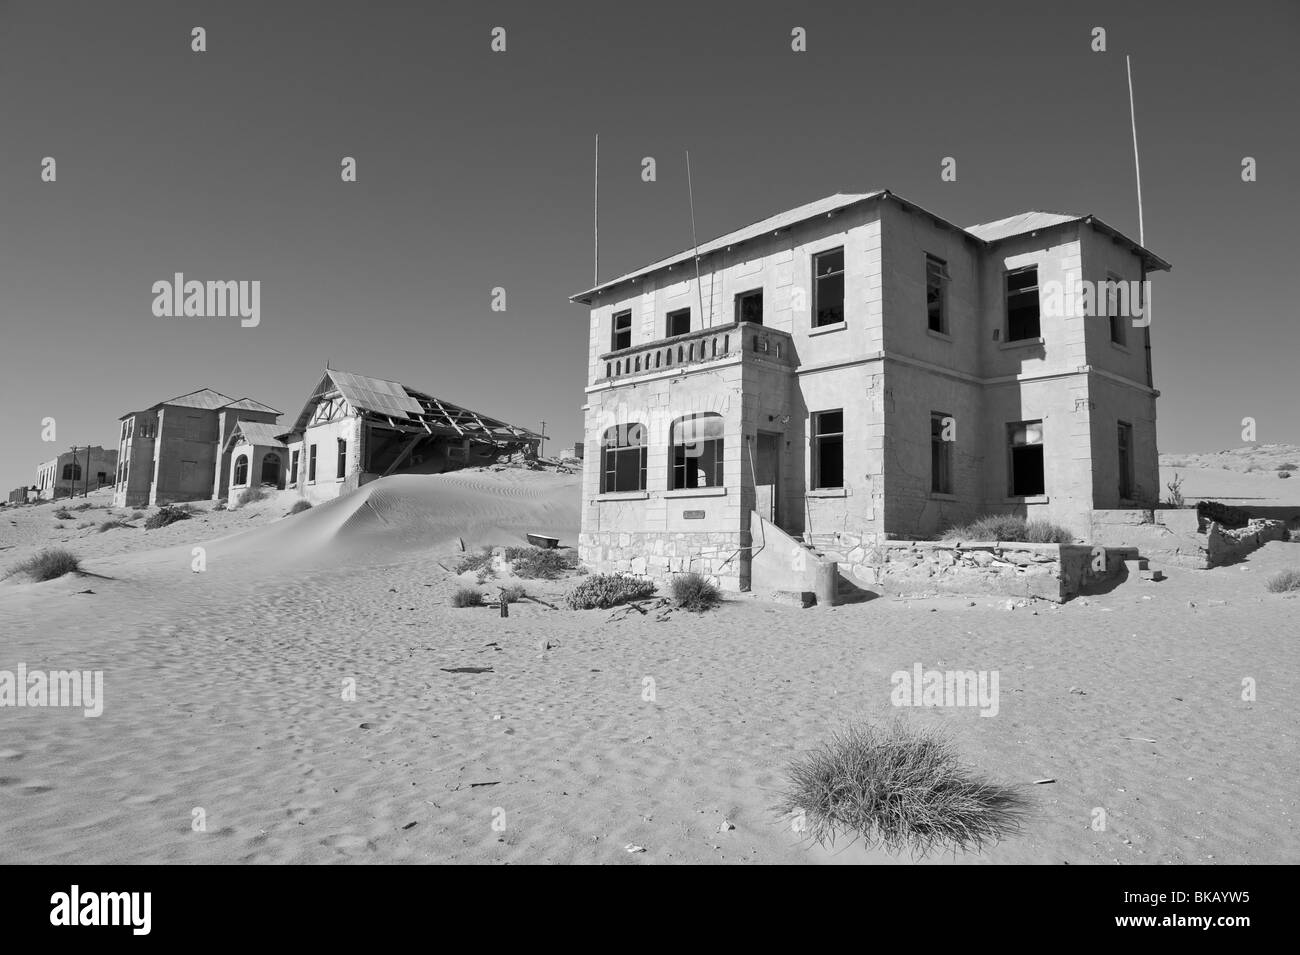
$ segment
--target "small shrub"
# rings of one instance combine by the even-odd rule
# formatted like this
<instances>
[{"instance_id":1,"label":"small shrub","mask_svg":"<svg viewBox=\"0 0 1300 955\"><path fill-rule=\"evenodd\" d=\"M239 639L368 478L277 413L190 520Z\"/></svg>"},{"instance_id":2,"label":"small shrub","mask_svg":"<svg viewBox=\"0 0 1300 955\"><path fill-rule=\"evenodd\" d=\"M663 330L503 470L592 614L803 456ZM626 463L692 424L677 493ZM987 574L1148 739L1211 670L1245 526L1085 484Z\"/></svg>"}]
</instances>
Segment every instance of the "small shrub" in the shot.
<instances>
[{"instance_id":1,"label":"small shrub","mask_svg":"<svg viewBox=\"0 0 1300 955\"><path fill-rule=\"evenodd\" d=\"M1281 479L1287 479L1291 477L1291 471L1279 471L1276 476Z\"/></svg>"},{"instance_id":2,"label":"small shrub","mask_svg":"<svg viewBox=\"0 0 1300 955\"><path fill-rule=\"evenodd\" d=\"M565 595L564 601L572 609L604 609L628 601L648 598L656 592L656 585L648 579L621 575L598 574L588 576Z\"/></svg>"},{"instance_id":3,"label":"small shrub","mask_svg":"<svg viewBox=\"0 0 1300 955\"><path fill-rule=\"evenodd\" d=\"M66 508L61 508L55 512L54 517L59 520L73 520L75 515Z\"/></svg>"},{"instance_id":4,"label":"small shrub","mask_svg":"<svg viewBox=\"0 0 1300 955\"><path fill-rule=\"evenodd\" d=\"M1185 499L1181 491L1182 478L1175 472L1174 479L1166 485L1169 493L1164 503L1171 508L1182 508L1185 504Z\"/></svg>"},{"instance_id":5,"label":"small shrub","mask_svg":"<svg viewBox=\"0 0 1300 955\"><path fill-rule=\"evenodd\" d=\"M99 525L98 532L103 533L113 529L130 527L132 525L120 520L115 519L105 521Z\"/></svg>"},{"instance_id":6,"label":"small shrub","mask_svg":"<svg viewBox=\"0 0 1300 955\"><path fill-rule=\"evenodd\" d=\"M192 518L189 509L174 505L164 505L146 519L144 526L147 529L158 529L179 521Z\"/></svg>"},{"instance_id":7,"label":"small shrub","mask_svg":"<svg viewBox=\"0 0 1300 955\"><path fill-rule=\"evenodd\" d=\"M868 849L879 846L895 852L906 848L923 855L935 848L976 849L1018 829L1029 804L1022 790L980 781L961 765L951 740L932 729L912 729L899 718L883 726L853 725L812 751L797 758L788 768L789 784L776 809L783 814L803 813L809 836L822 845L833 844L841 834L860 838Z\"/></svg>"},{"instance_id":8,"label":"small shrub","mask_svg":"<svg viewBox=\"0 0 1300 955\"><path fill-rule=\"evenodd\" d=\"M485 545L477 554L466 554L457 565L456 573L460 574L475 571L481 573L486 571L490 574L492 570L493 553L491 547Z\"/></svg>"},{"instance_id":9,"label":"small shrub","mask_svg":"<svg viewBox=\"0 0 1300 955\"><path fill-rule=\"evenodd\" d=\"M1295 463L1287 462L1277 466L1276 469L1279 472L1288 472L1300 469Z\"/></svg>"},{"instance_id":10,"label":"small shrub","mask_svg":"<svg viewBox=\"0 0 1300 955\"><path fill-rule=\"evenodd\" d=\"M719 589L698 573L690 572L677 575L671 580L671 588L673 599L682 609L698 612L703 612L716 606L722 599Z\"/></svg>"},{"instance_id":11,"label":"small shrub","mask_svg":"<svg viewBox=\"0 0 1300 955\"><path fill-rule=\"evenodd\" d=\"M1266 587L1269 592L1276 593L1284 593L1300 590L1300 569L1288 568L1269 578L1266 582Z\"/></svg>"},{"instance_id":12,"label":"small shrub","mask_svg":"<svg viewBox=\"0 0 1300 955\"><path fill-rule=\"evenodd\" d=\"M138 520L142 519L146 516L145 513L137 510L132 512L130 516L130 520Z\"/></svg>"},{"instance_id":13,"label":"small shrub","mask_svg":"<svg viewBox=\"0 0 1300 955\"><path fill-rule=\"evenodd\" d=\"M74 507L73 510L82 511L90 509L95 506L87 502L82 502Z\"/></svg>"},{"instance_id":14,"label":"small shrub","mask_svg":"<svg viewBox=\"0 0 1300 955\"><path fill-rule=\"evenodd\" d=\"M528 597L527 591L525 587L517 584L503 586L500 591L500 597L501 601L508 604L517 602Z\"/></svg>"},{"instance_id":15,"label":"small shrub","mask_svg":"<svg viewBox=\"0 0 1300 955\"><path fill-rule=\"evenodd\" d=\"M504 552L504 557L511 565L516 576L527 579L557 579L577 566L577 558L572 551L531 546L507 547Z\"/></svg>"},{"instance_id":16,"label":"small shrub","mask_svg":"<svg viewBox=\"0 0 1300 955\"><path fill-rule=\"evenodd\" d=\"M261 486L251 486L240 493L237 498L237 505L242 506L266 499L268 496Z\"/></svg>"},{"instance_id":17,"label":"small shrub","mask_svg":"<svg viewBox=\"0 0 1300 955\"><path fill-rule=\"evenodd\" d=\"M1001 541L1035 543L1073 543L1075 536L1067 529L1044 520L1030 520L1014 515L986 515L966 525L951 528L942 535L944 540L983 541Z\"/></svg>"},{"instance_id":18,"label":"small shrub","mask_svg":"<svg viewBox=\"0 0 1300 955\"><path fill-rule=\"evenodd\" d=\"M6 576L24 574L39 582L55 579L69 573L75 573L80 571L79 559L73 554L65 549L51 548L42 551L36 555L14 566Z\"/></svg>"},{"instance_id":19,"label":"small shrub","mask_svg":"<svg viewBox=\"0 0 1300 955\"><path fill-rule=\"evenodd\" d=\"M454 592L451 598L451 605L456 608L477 607L482 605L482 595L477 589L469 587L461 587Z\"/></svg>"},{"instance_id":20,"label":"small shrub","mask_svg":"<svg viewBox=\"0 0 1300 955\"><path fill-rule=\"evenodd\" d=\"M303 512L312 508L312 504L305 500L300 499L293 504L288 513L289 517L290 516Z\"/></svg>"}]
</instances>

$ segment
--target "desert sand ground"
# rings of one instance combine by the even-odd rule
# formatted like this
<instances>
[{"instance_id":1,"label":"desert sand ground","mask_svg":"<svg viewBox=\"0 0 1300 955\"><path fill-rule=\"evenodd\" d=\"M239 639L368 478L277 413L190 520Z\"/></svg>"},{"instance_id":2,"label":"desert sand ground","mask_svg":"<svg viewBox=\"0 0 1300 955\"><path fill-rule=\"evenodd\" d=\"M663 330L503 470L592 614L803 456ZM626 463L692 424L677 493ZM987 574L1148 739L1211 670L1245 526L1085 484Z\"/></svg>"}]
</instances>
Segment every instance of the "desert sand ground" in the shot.
<instances>
[{"instance_id":1,"label":"desert sand ground","mask_svg":"<svg viewBox=\"0 0 1300 955\"><path fill-rule=\"evenodd\" d=\"M288 518L286 496L152 530L75 528L77 522L106 520L105 502L56 531L53 504L0 510L0 567L56 542L78 553L88 574L36 584L14 577L0 584L0 669L103 669L106 707L98 719L64 709L0 709L0 861L87 863L200 862L727 863L914 862L857 846L809 847L774 811L788 761L852 720L891 716L889 674L913 667L999 671L1000 714L986 719L971 709L913 709L907 718L945 726L972 767L993 781L1025 785L1034 809L1021 832L982 852L929 857L935 863L1292 863L1300 861L1296 786L1300 688L1296 598L1266 593L1263 578L1300 560L1300 544L1273 542L1238 565L1207 571L1170 570L1164 583L1131 581L1104 595L1007 611L993 598L891 599L803 611L734 594L714 612L656 617L515 603L507 620L489 608L452 609L458 544L516 544L529 529L576 540L577 476L484 470L443 476L386 478L349 497ZM553 604L570 581L524 583ZM207 570L192 571L192 547L205 546ZM1257 681L1257 701L1241 701L1245 677ZM1107 810L1106 831L1091 829L1096 807ZM355 680L356 701L342 700L344 680ZM203 810L206 831L193 829L194 810Z\"/></svg>"}]
</instances>

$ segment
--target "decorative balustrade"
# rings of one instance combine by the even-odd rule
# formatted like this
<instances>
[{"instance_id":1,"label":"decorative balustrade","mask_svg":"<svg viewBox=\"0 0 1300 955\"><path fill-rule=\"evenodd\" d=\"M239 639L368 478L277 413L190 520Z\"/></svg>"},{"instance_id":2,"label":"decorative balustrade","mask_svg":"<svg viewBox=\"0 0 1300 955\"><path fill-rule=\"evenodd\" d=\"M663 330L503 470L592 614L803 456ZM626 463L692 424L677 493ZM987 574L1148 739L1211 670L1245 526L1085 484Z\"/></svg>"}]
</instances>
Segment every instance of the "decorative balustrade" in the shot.
<instances>
[{"instance_id":1,"label":"decorative balustrade","mask_svg":"<svg viewBox=\"0 0 1300 955\"><path fill-rule=\"evenodd\" d=\"M600 357L604 372L603 380L612 380L693 367L733 357L747 352L792 365L794 361L793 343L790 334L752 323L733 323L694 331L684 334L610 352Z\"/></svg>"}]
</instances>

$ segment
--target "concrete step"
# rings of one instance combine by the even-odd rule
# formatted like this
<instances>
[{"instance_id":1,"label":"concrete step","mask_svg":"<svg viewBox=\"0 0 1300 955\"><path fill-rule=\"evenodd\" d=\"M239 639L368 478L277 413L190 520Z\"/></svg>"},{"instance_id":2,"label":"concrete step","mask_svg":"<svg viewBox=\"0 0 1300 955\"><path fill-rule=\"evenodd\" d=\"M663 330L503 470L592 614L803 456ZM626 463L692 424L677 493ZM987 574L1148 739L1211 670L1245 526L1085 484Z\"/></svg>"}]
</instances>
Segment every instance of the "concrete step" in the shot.
<instances>
[{"instance_id":1,"label":"concrete step","mask_svg":"<svg viewBox=\"0 0 1300 955\"><path fill-rule=\"evenodd\" d=\"M1157 568L1151 568L1138 571L1140 579L1156 582L1164 580L1165 576L1161 570Z\"/></svg>"},{"instance_id":2,"label":"concrete step","mask_svg":"<svg viewBox=\"0 0 1300 955\"><path fill-rule=\"evenodd\" d=\"M1149 566L1147 558L1138 558L1134 559L1127 559L1123 561L1126 571L1131 575L1136 574L1143 571L1147 571Z\"/></svg>"}]
</instances>

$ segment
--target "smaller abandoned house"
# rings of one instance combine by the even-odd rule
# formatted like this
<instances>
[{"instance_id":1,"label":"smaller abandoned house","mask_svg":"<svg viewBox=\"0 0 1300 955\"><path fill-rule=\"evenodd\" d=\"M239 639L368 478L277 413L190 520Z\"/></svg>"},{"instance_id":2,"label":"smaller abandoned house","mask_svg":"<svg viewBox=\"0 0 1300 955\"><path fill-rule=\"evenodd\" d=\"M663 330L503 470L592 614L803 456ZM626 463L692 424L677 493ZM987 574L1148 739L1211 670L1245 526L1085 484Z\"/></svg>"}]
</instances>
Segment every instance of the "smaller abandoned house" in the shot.
<instances>
[{"instance_id":1,"label":"smaller abandoned house","mask_svg":"<svg viewBox=\"0 0 1300 955\"><path fill-rule=\"evenodd\" d=\"M39 499L39 493L37 487L34 486L30 487L19 487L10 491L7 502L11 505L23 504L33 502Z\"/></svg>"},{"instance_id":2,"label":"smaller abandoned house","mask_svg":"<svg viewBox=\"0 0 1300 955\"><path fill-rule=\"evenodd\" d=\"M234 399L206 387L159 403L147 409L122 416L113 506L128 507L203 500L224 496L224 481L228 473L221 451L234 427L244 421L274 424L281 412L250 398Z\"/></svg>"},{"instance_id":3,"label":"smaller abandoned house","mask_svg":"<svg viewBox=\"0 0 1300 955\"><path fill-rule=\"evenodd\" d=\"M69 450L40 464L37 469L36 489L39 499L51 500L89 491L113 483L119 452L104 449L100 445Z\"/></svg>"},{"instance_id":4,"label":"smaller abandoned house","mask_svg":"<svg viewBox=\"0 0 1300 955\"><path fill-rule=\"evenodd\" d=\"M432 474L490 462L503 455L523 452L536 454L541 434L475 412L396 382L327 368L292 426L288 428L260 422L240 421L225 438L222 457L228 461L226 484L232 496L257 485L296 490L301 498L314 502L332 499L374 479L395 473Z\"/></svg>"}]
</instances>

